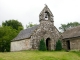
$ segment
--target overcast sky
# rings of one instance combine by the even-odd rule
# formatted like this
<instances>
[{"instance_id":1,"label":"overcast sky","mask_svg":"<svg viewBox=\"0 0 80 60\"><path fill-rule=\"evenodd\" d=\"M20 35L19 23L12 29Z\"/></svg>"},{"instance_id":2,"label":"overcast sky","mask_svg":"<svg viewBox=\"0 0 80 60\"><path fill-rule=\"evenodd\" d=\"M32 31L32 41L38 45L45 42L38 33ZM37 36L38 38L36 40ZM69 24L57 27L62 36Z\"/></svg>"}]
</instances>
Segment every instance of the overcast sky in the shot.
<instances>
[{"instance_id":1,"label":"overcast sky","mask_svg":"<svg viewBox=\"0 0 80 60\"><path fill-rule=\"evenodd\" d=\"M52 12L54 16L54 24L57 28L60 27L61 24L65 24L69 22L76 22L74 21L80 22L80 0L0 0L0 25L1 25L3 21L11 19L15 19L19 21L23 24L24 27L26 27L26 25L30 22L32 22L34 24L39 24L39 13L41 12L45 5L43 4L47 4L50 9Z\"/></svg>"}]
</instances>

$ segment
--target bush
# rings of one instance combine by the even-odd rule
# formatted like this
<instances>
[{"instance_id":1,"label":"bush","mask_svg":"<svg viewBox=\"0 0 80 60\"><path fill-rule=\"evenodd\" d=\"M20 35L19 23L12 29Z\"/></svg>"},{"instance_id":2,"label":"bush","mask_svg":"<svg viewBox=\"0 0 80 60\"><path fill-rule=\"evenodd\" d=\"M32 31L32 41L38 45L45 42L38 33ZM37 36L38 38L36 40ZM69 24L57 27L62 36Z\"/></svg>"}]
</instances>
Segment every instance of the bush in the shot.
<instances>
[{"instance_id":1,"label":"bush","mask_svg":"<svg viewBox=\"0 0 80 60\"><path fill-rule=\"evenodd\" d=\"M40 41L39 50L42 51L46 51L46 46L44 40L45 39L41 39Z\"/></svg>"},{"instance_id":2,"label":"bush","mask_svg":"<svg viewBox=\"0 0 80 60\"><path fill-rule=\"evenodd\" d=\"M60 40L59 39L56 43L56 49L54 50L58 51L62 50L62 44Z\"/></svg>"}]
</instances>

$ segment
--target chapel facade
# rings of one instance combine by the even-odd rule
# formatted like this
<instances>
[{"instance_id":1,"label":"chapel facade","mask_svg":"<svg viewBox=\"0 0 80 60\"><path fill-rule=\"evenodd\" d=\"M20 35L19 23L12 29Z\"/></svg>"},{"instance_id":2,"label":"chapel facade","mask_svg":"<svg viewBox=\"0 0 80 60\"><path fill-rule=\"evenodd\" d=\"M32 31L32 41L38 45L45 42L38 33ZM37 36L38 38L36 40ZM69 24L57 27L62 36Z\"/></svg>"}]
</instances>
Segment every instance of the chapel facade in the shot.
<instances>
[{"instance_id":1,"label":"chapel facade","mask_svg":"<svg viewBox=\"0 0 80 60\"><path fill-rule=\"evenodd\" d=\"M38 50L40 42L40 40L44 38L44 41L46 45L48 51L49 50L55 50L56 43L61 36L58 30L54 25L54 17L52 13L46 4L45 6L39 15L39 20L40 24L27 29L21 31L17 36L17 37L14 38L11 43L11 51L15 51L28 50Z\"/></svg>"}]
</instances>

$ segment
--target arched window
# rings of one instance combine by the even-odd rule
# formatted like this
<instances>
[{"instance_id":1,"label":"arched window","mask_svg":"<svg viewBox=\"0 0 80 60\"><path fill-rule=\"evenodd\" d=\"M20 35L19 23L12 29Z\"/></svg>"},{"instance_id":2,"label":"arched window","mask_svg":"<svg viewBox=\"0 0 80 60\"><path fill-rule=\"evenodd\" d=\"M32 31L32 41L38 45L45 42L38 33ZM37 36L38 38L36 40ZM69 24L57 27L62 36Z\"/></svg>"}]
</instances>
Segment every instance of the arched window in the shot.
<instances>
[{"instance_id":1,"label":"arched window","mask_svg":"<svg viewBox=\"0 0 80 60\"><path fill-rule=\"evenodd\" d=\"M45 20L48 20L49 18L48 12L45 12L44 15Z\"/></svg>"}]
</instances>

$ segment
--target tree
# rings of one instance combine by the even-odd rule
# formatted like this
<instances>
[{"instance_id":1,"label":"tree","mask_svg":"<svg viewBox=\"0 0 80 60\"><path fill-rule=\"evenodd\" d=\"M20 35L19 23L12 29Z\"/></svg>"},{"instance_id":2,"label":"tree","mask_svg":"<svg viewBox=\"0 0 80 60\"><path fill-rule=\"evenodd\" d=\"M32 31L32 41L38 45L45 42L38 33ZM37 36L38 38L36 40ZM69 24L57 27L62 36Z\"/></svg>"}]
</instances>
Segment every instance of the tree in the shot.
<instances>
[{"instance_id":1,"label":"tree","mask_svg":"<svg viewBox=\"0 0 80 60\"><path fill-rule=\"evenodd\" d=\"M3 26L5 27L0 27L0 50L1 52L10 51L10 43L13 38L18 34L16 29L12 29L14 28L7 26Z\"/></svg>"},{"instance_id":2,"label":"tree","mask_svg":"<svg viewBox=\"0 0 80 60\"><path fill-rule=\"evenodd\" d=\"M66 31L67 27L67 25L65 24L61 24L61 27L59 27L60 30L65 31Z\"/></svg>"},{"instance_id":3,"label":"tree","mask_svg":"<svg viewBox=\"0 0 80 60\"><path fill-rule=\"evenodd\" d=\"M58 51L62 50L62 44L60 40L59 39L56 43L56 49L54 50Z\"/></svg>"},{"instance_id":4,"label":"tree","mask_svg":"<svg viewBox=\"0 0 80 60\"><path fill-rule=\"evenodd\" d=\"M14 29L19 30L19 31L23 29L23 27L21 23L21 22L18 21L13 19L11 20L7 20L1 24L3 25L1 26L10 26Z\"/></svg>"},{"instance_id":5,"label":"tree","mask_svg":"<svg viewBox=\"0 0 80 60\"><path fill-rule=\"evenodd\" d=\"M34 24L31 22L29 22L27 26L26 24L26 28L29 28L34 26L38 24Z\"/></svg>"},{"instance_id":6,"label":"tree","mask_svg":"<svg viewBox=\"0 0 80 60\"><path fill-rule=\"evenodd\" d=\"M73 28L71 27L79 26L80 24L80 23L76 22L72 22L65 24L61 24L61 27L59 27L60 30L64 32L65 31L68 29Z\"/></svg>"},{"instance_id":7,"label":"tree","mask_svg":"<svg viewBox=\"0 0 80 60\"><path fill-rule=\"evenodd\" d=\"M40 52L41 51L46 51L47 50L46 47L44 40L45 39L41 39L39 47Z\"/></svg>"},{"instance_id":8,"label":"tree","mask_svg":"<svg viewBox=\"0 0 80 60\"><path fill-rule=\"evenodd\" d=\"M23 27L20 21L19 23L17 20L10 20L6 21L2 23L2 26L0 26L0 50L1 52L10 51L10 44L12 39L17 36L17 35L23 28Z\"/></svg>"}]
</instances>

